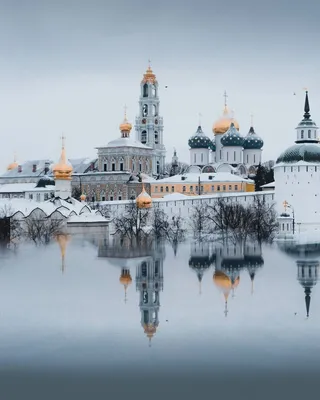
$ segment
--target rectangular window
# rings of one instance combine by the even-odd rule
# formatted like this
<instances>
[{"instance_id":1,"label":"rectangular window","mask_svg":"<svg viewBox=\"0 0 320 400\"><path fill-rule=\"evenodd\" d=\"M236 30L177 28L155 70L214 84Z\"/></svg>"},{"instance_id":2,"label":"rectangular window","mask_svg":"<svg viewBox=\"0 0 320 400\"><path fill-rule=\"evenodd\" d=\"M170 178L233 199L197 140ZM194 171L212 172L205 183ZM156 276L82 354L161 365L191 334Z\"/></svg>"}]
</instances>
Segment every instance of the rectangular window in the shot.
<instances>
[{"instance_id":1,"label":"rectangular window","mask_svg":"<svg viewBox=\"0 0 320 400\"><path fill-rule=\"evenodd\" d=\"M48 193L45 193L44 195L44 199L45 201L48 200L49 196Z\"/></svg>"},{"instance_id":2,"label":"rectangular window","mask_svg":"<svg viewBox=\"0 0 320 400\"><path fill-rule=\"evenodd\" d=\"M201 192L203 192L204 188L205 187L201 186Z\"/></svg>"},{"instance_id":3,"label":"rectangular window","mask_svg":"<svg viewBox=\"0 0 320 400\"><path fill-rule=\"evenodd\" d=\"M33 200L31 199L33 199L33 194L29 194L29 199Z\"/></svg>"},{"instance_id":4,"label":"rectangular window","mask_svg":"<svg viewBox=\"0 0 320 400\"><path fill-rule=\"evenodd\" d=\"M223 191L226 191L226 185L223 185Z\"/></svg>"},{"instance_id":5,"label":"rectangular window","mask_svg":"<svg viewBox=\"0 0 320 400\"><path fill-rule=\"evenodd\" d=\"M169 192L169 188L170 187L166 186L166 192Z\"/></svg>"},{"instance_id":6,"label":"rectangular window","mask_svg":"<svg viewBox=\"0 0 320 400\"><path fill-rule=\"evenodd\" d=\"M308 172L308 166L306 166L306 172Z\"/></svg>"},{"instance_id":7,"label":"rectangular window","mask_svg":"<svg viewBox=\"0 0 320 400\"><path fill-rule=\"evenodd\" d=\"M196 154L194 154L194 162L196 165Z\"/></svg>"},{"instance_id":8,"label":"rectangular window","mask_svg":"<svg viewBox=\"0 0 320 400\"><path fill-rule=\"evenodd\" d=\"M231 191L232 190L232 186L230 184L229 186L229 191Z\"/></svg>"},{"instance_id":9,"label":"rectangular window","mask_svg":"<svg viewBox=\"0 0 320 400\"><path fill-rule=\"evenodd\" d=\"M123 171L124 167L124 165L122 161L120 164L120 171Z\"/></svg>"},{"instance_id":10,"label":"rectangular window","mask_svg":"<svg viewBox=\"0 0 320 400\"><path fill-rule=\"evenodd\" d=\"M139 170L141 173L142 169L142 165L143 164L139 163Z\"/></svg>"},{"instance_id":11,"label":"rectangular window","mask_svg":"<svg viewBox=\"0 0 320 400\"><path fill-rule=\"evenodd\" d=\"M212 185L211 190L214 191L214 185Z\"/></svg>"},{"instance_id":12,"label":"rectangular window","mask_svg":"<svg viewBox=\"0 0 320 400\"><path fill-rule=\"evenodd\" d=\"M183 192L187 191L186 190L186 186L183 186Z\"/></svg>"},{"instance_id":13,"label":"rectangular window","mask_svg":"<svg viewBox=\"0 0 320 400\"><path fill-rule=\"evenodd\" d=\"M113 201L114 200L113 196L110 196L110 201Z\"/></svg>"},{"instance_id":14,"label":"rectangular window","mask_svg":"<svg viewBox=\"0 0 320 400\"><path fill-rule=\"evenodd\" d=\"M193 186L190 186L190 192L193 192Z\"/></svg>"},{"instance_id":15,"label":"rectangular window","mask_svg":"<svg viewBox=\"0 0 320 400\"><path fill-rule=\"evenodd\" d=\"M247 165L249 162L249 155L247 153Z\"/></svg>"},{"instance_id":16,"label":"rectangular window","mask_svg":"<svg viewBox=\"0 0 320 400\"><path fill-rule=\"evenodd\" d=\"M239 190L238 189L238 185L235 185L234 188L235 191Z\"/></svg>"},{"instance_id":17,"label":"rectangular window","mask_svg":"<svg viewBox=\"0 0 320 400\"><path fill-rule=\"evenodd\" d=\"M217 191L220 191L220 185L217 186Z\"/></svg>"},{"instance_id":18,"label":"rectangular window","mask_svg":"<svg viewBox=\"0 0 320 400\"><path fill-rule=\"evenodd\" d=\"M203 162L203 153L201 153L201 162Z\"/></svg>"},{"instance_id":19,"label":"rectangular window","mask_svg":"<svg viewBox=\"0 0 320 400\"><path fill-rule=\"evenodd\" d=\"M234 161L236 161L236 151L234 151Z\"/></svg>"},{"instance_id":20,"label":"rectangular window","mask_svg":"<svg viewBox=\"0 0 320 400\"><path fill-rule=\"evenodd\" d=\"M298 172L300 172L300 166L298 166Z\"/></svg>"},{"instance_id":21,"label":"rectangular window","mask_svg":"<svg viewBox=\"0 0 320 400\"><path fill-rule=\"evenodd\" d=\"M118 200L122 200L122 196L118 196Z\"/></svg>"},{"instance_id":22,"label":"rectangular window","mask_svg":"<svg viewBox=\"0 0 320 400\"><path fill-rule=\"evenodd\" d=\"M254 164L256 164L256 155L254 153Z\"/></svg>"},{"instance_id":23,"label":"rectangular window","mask_svg":"<svg viewBox=\"0 0 320 400\"><path fill-rule=\"evenodd\" d=\"M160 192L163 192L163 187L161 185L160 190Z\"/></svg>"},{"instance_id":24,"label":"rectangular window","mask_svg":"<svg viewBox=\"0 0 320 400\"><path fill-rule=\"evenodd\" d=\"M174 192L174 186L172 186L171 191Z\"/></svg>"},{"instance_id":25,"label":"rectangular window","mask_svg":"<svg viewBox=\"0 0 320 400\"><path fill-rule=\"evenodd\" d=\"M291 172L293 172L293 167L291 165Z\"/></svg>"},{"instance_id":26,"label":"rectangular window","mask_svg":"<svg viewBox=\"0 0 320 400\"><path fill-rule=\"evenodd\" d=\"M195 189L196 192L198 192L198 186L196 186Z\"/></svg>"},{"instance_id":27,"label":"rectangular window","mask_svg":"<svg viewBox=\"0 0 320 400\"><path fill-rule=\"evenodd\" d=\"M115 171L115 163L112 163L112 171Z\"/></svg>"},{"instance_id":28,"label":"rectangular window","mask_svg":"<svg viewBox=\"0 0 320 400\"><path fill-rule=\"evenodd\" d=\"M158 186L155 186L155 191L157 194L158 190Z\"/></svg>"},{"instance_id":29,"label":"rectangular window","mask_svg":"<svg viewBox=\"0 0 320 400\"><path fill-rule=\"evenodd\" d=\"M102 196L101 200L104 201L106 200L105 196Z\"/></svg>"},{"instance_id":30,"label":"rectangular window","mask_svg":"<svg viewBox=\"0 0 320 400\"><path fill-rule=\"evenodd\" d=\"M104 163L103 168L104 172L108 171L107 170L107 165L108 164Z\"/></svg>"}]
</instances>

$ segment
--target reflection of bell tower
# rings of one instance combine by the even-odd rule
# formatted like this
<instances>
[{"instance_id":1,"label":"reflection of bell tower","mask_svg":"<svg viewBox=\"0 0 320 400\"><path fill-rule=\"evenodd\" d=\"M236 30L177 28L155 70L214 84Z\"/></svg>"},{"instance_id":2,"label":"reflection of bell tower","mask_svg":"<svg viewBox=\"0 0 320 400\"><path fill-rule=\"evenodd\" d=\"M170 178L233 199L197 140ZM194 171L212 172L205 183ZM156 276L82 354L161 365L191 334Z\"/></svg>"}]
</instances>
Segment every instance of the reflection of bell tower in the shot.
<instances>
[{"instance_id":1,"label":"reflection of bell tower","mask_svg":"<svg viewBox=\"0 0 320 400\"><path fill-rule=\"evenodd\" d=\"M66 249L67 245L70 240L70 235L64 234L60 234L56 236L56 239L59 245L61 254L61 270L63 274L65 270L65 259Z\"/></svg>"},{"instance_id":2,"label":"reflection of bell tower","mask_svg":"<svg viewBox=\"0 0 320 400\"><path fill-rule=\"evenodd\" d=\"M254 280L257 272L264 264L264 260L262 256L262 252L261 245L257 243L249 243L245 245L244 254L244 256L245 266L249 274L251 282L251 294L253 294L254 290Z\"/></svg>"},{"instance_id":3,"label":"reflection of bell tower","mask_svg":"<svg viewBox=\"0 0 320 400\"><path fill-rule=\"evenodd\" d=\"M135 129L136 127L137 140L146 145L154 149L152 160L152 169L154 176L163 173L165 164L165 155L166 151L163 142L163 119L159 113L159 103L158 82L149 64L148 70L145 73L141 82L141 91L139 101L139 116L136 117L136 122Z\"/></svg>"},{"instance_id":4,"label":"reflection of bell tower","mask_svg":"<svg viewBox=\"0 0 320 400\"><path fill-rule=\"evenodd\" d=\"M312 287L316 285L319 275L319 261L315 260L297 260L298 271L297 278L301 285L305 290L305 298L306 312L306 316L309 317L310 304L311 300L311 291Z\"/></svg>"},{"instance_id":5,"label":"reflection of bell tower","mask_svg":"<svg viewBox=\"0 0 320 400\"><path fill-rule=\"evenodd\" d=\"M137 266L136 275L136 288L140 293L140 299L139 304L141 315L141 323L145 333L149 339L149 343L151 344L151 340L155 333L159 324L159 316L160 300L159 293L163 288L163 258L159 257L155 254L155 256L146 258Z\"/></svg>"}]
</instances>

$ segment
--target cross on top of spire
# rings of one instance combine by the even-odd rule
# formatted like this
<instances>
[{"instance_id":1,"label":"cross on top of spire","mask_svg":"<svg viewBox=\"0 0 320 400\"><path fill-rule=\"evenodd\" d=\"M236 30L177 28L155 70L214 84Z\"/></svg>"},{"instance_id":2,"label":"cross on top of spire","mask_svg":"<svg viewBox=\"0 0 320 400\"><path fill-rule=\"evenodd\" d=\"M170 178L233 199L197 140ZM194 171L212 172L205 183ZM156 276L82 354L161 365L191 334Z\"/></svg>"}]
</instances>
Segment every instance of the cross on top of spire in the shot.
<instances>
[{"instance_id":1,"label":"cross on top of spire","mask_svg":"<svg viewBox=\"0 0 320 400\"><path fill-rule=\"evenodd\" d=\"M62 148L66 147L65 146L65 139L66 139L63 133L61 137L60 137L62 145Z\"/></svg>"},{"instance_id":2,"label":"cross on top of spire","mask_svg":"<svg viewBox=\"0 0 320 400\"><path fill-rule=\"evenodd\" d=\"M223 95L225 99L225 108L227 105L227 98L228 96L226 90L224 91L224 95Z\"/></svg>"},{"instance_id":3,"label":"cross on top of spire","mask_svg":"<svg viewBox=\"0 0 320 400\"><path fill-rule=\"evenodd\" d=\"M124 106L124 119L127 120L127 108L128 108L126 104Z\"/></svg>"}]
</instances>

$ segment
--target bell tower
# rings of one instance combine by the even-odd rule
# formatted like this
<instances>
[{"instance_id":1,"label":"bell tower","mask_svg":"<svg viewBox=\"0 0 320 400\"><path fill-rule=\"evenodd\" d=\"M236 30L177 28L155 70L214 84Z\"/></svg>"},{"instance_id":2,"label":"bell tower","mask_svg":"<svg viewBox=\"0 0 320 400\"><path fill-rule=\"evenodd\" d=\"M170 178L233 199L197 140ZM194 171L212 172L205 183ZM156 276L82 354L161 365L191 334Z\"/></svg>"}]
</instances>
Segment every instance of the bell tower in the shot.
<instances>
[{"instance_id":1,"label":"bell tower","mask_svg":"<svg viewBox=\"0 0 320 400\"><path fill-rule=\"evenodd\" d=\"M136 118L136 125L135 125L137 140L154 150L152 158L152 171L153 175L159 175L163 174L165 165L165 157L166 151L163 142L163 119L159 113L159 103L158 82L155 75L152 71L149 60L149 65L144 75L140 85L139 110L139 114Z\"/></svg>"}]
</instances>

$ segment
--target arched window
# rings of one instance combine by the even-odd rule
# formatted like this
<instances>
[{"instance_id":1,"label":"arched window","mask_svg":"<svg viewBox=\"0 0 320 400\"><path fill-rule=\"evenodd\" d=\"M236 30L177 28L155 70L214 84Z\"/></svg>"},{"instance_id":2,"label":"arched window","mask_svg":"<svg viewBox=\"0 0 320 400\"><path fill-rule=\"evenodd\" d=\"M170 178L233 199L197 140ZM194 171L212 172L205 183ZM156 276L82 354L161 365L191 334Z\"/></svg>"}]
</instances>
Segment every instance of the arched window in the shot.
<instances>
[{"instance_id":1,"label":"arched window","mask_svg":"<svg viewBox=\"0 0 320 400\"><path fill-rule=\"evenodd\" d=\"M234 151L234 161L236 161L236 151Z\"/></svg>"},{"instance_id":2,"label":"arched window","mask_svg":"<svg viewBox=\"0 0 320 400\"><path fill-rule=\"evenodd\" d=\"M311 136L311 130L308 130L308 137L310 140Z\"/></svg>"},{"instance_id":3,"label":"arched window","mask_svg":"<svg viewBox=\"0 0 320 400\"><path fill-rule=\"evenodd\" d=\"M158 144L159 142L159 138L158 133L159 132L155 131L154 140L155 138L155 144Z\"/></svg>"},{"instance_id":4,"label":"arched window","mask_svg":"<svg viewBox=\"0 0 320 400\"><path fill-rule=\"evenodd\" d=\"M156 95L156 87L153 83L152 88L152 96L155 97Z\"/></svg>"},{"instance_id":5,"label":"arched window","mask_svg":"<svg viewBox=\"0 0 320 400\"><path fill-rule=\"evenodd\" d=\"M196 165L196 152L194 155L194 162Z\"/></svg>"},{"instance_id":6,"label":"arched window","mask_svg":"<svg viewBox=\"0 0 320 400\"><path fill-rule=\"evenodd\" d=\"M143 171L142 170L142 163L140 159L139 161L139 172Z\"/></svg>"},{"instance_id":7,"label":"arched window","mask_svg":"<svg viewBox=\"0 0 320 400\"><path fill-rule=\"evenodd\" d=\"M304 130L301 130L301 139L305 138L304 137Z\"/></svg>"},{"instance_id":8,"label":"arched window","mask_svg":"<svg viewBox=\"0 0 320 400\"><path fill-rule=\"evenodd\" d=\"M160 172L160 163L158 160L157 162L156 166L157 164L156 171L157 169L157 174L161 173Z\"/></svg>"},{"instance_id":9,"label":"arched window","mask_svg":"<svg viewBox=\"0 0 320 400\"><path fill-rule=\"evenodd\" d=\"M145 130L141 132L141 143L146 144L147 140L147 133Z\"/></svg>"},{"instance_id":10,"label":"arched window","mask_svg":"<svg viewBox=\"0 0 320 400\"><path fill-rule=\"evenodd\" d=\"M203 153L201 153L201 162L203 162L203 159L204 157Z\"/></svg>"},{"instance_id":11,"label":"arched window","mask_svg":"<svg viewBox=\"0 0 320 400\"><path fill-rule=\"evenodd\" d=\"M148 86L146 82L143 87L143 97L148 97Z\"/></svg>"},{"instance_id":12,"label":"arched window","mask_svg":"<svg viewBox=\"0 0 320 400\"><path fill-rule=\"evenodd\" d=\"M247 165L249 162L249 155L247 153Z\"/></svg>"},{"instance_id":13,"label":"arched window","mask_svg":"<svg viewBox=\"0 0 320 400\"><path fill-rule=\"evenodd\" d=\"M157 116L157 108L155 104L153 106L153 115L156 116Z\"/></svg>"},{"instance_id":14,"label":"arched window","mask_svg":"<svg viewBox=\"0 0 320 400\"><path fill-rule=\"evenodd\" d=\"M148 105L146 104L144 104L142 108L142 115L143 117L147 117L148 115Z\"/></svg>"}]
</instances>

